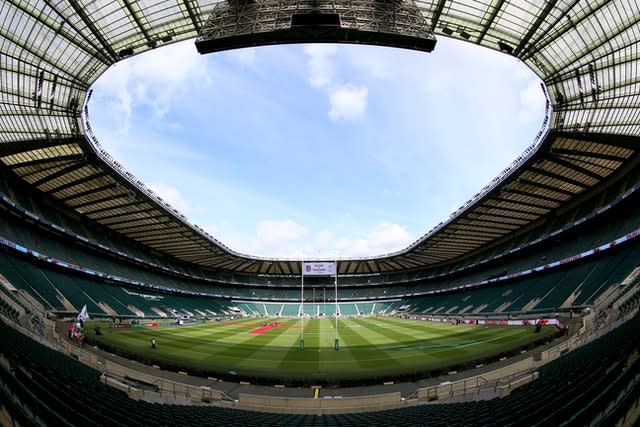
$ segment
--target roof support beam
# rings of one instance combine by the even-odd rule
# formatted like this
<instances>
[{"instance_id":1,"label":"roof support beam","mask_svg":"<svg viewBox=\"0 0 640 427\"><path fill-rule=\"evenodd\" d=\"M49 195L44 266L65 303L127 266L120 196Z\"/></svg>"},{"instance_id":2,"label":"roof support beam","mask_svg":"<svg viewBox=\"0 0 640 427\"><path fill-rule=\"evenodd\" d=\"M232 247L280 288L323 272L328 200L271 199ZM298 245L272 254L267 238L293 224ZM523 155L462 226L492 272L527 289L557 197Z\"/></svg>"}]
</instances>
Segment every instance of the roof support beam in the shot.
<instances>
[{"instance_id":1,"label":"roof support beam","mask_svg":"<svg viewBox=\"0 0 640 427\"><path fill-rule=\"evenodd\" d=\"M88 89L88 85L77 77L74 72L70 71L71 70L61 68L60 64L55 63L47 58L42 56L41 52L38 52L28 46L26 46L11 36L14 35L0 29L0 35L9 41L35 57L40 62L48 64L51 69L58 70L60 74L65 74L70 82L74 83L76 88L82 91L86 91ZM26 62L24 58L18 57L13 57L18 61L33 66L34 68L38 68L38 64L33 64Z\"/></svg>"},{"instance_id":2,"label":"roof support beam","mask_svg":"<svg viewBox=\"0 0 640 427\"><path fill-rule=\"evenodd\" d=\"M170 235L175 237L172 238L179 238L183 240L187 240L191 242L191 244L196 244L192 238L193 236L187 233L186 229L175 228L170 230L154 230L158 232L143 231L128 233L129 237L134 237L138 240L152 241Z\"/></svg>"},{"instance_id":3,"label":"roof support beam","mask_svg":"<svg viewBox=\"0 0 640 427\"><path fill-rule=\"evenodd\" d=\"M76 210L84 208L93 205L102 203L119 199L124 198L129 196L129 193L124 193L104 197L100 199L89 201L76 205L68 205ZM114 206L107 209L117 209L117 206ZM85 212L89 214L93 212Z\"/></svg>"},{"instance_id":4,"label":"roof support beam","mask_svg":"<svg viewBox=\"0 0 640 427\"><path fill-rule=\"evenodd\" d=\"M617 161L625 162L628 159L626 157L607 154L602 153L590 152L586 153L575 150L558 148L552 148L551 153L552 159L556 159L563 155L569 156L584 157L591 157L604 160Z\"/></svg>"},{"instance_id":5,"label":"roof support beam","mask_svg":"<svg viewBox=\"0 0 640 427\"><path fill-rule=\"evenodd\" d=\"M196 247L194 250L193 242L187 241L180 242L159 242L151 244L146 244L151 248L169 253L175 256L184 256L196 254L200 254L200 253L207 256L208 252L206 248L202 248Z\"/></svg>"},{"instance_id":6,"label":"roof support beam","mask_svg":"<svg viewBox=\"0 0 640 427\"><path fill-rule=\"evenodd\" d=\"M548 201L554 203L556 207L562 203L562 200L559 200L550 196L533 193L524 190L511 188L505 191L511 193L516 194L530 198L535 198Z\"/></svg>"},{"instance_id":7,"label":"roof support beam","mask_svg":"<svg viewBox=\"0 0 640 427\"><path fill-rule=\"evenodd\" d=\"M148 245L158 244L166 242L175 242L177 238L185 237L181 231L175 231L168 233L162 233L161 235L147 236L148 237L143 236L136 239L141 242Z\"/></svg>"},{"instance_id":8,"label":"roof support beam","mask_svg":"<svg viewBox=\"0 0 640 427\"><path fill-rule=\"evenodd\" d=\"M133 221L129 222L130 226L124 227L112 226L108 224L103 224L120 233L126 234L130 230L142 230L142 231L158 229L162 227L163 230L172 229L166 227L172 223L168 218L164 221L155 221L151 223L142 223L144 220L138 220L138 222L134 224Z\"/></svg>"},{"instance_id":9,"label":"roof support beam","mask_svg":"<svg viewBox=\"0 0 640 427\"><path fill-rule=\"evenodd\" d=\"M476 41L479 45L483 40L494 21L501 9L505 1L506 0L498 0L497 4L494 8L489 18L483 28L481 32Z\"/></svg>"},{"instance_id":10,"label":"roof support beam","mask_svg":"<svg viewBox=\"0 0 640 427\"><path fill-rule=\"evenodd\" d=\"M540 168L532 166L528 169L533 172L568 183L569 184L580 187L584 189L590 187L584 183L571 178L566 177L562 175Z\"/></svg>"},{"instance_id":11,"label":"roof support beam","mask_svg":"<svg viewBox=\"0 0 640 427\"><path fill-rule=\"evenodd\" d=\"M473 222L478 222L483 225L479 225L483 227L486 225L493 227L502 226L502 227L510 230L514 230L520 228L520 224L517 224L509 222L499 221L493 220L489 218L479 218L476 214L472 217L465 218L465 222L461 224L477 225Z\"/></svg>"},{"instance_id":12,"label":"roof support beam","mask_svg":"<svg viewBox=\"0 0 640 427\"><path fill-rule=\"evenodd\" d=\"M98 59L108 66L112 63L103 53L101 49L97 46L89 39L83 35L81 31L77 28L64 16L59 12L49 0L44 0L45 4L50 8L56 12L63 22L56 26L53 25L59 23L48 20L43 19L42 13L34 13L35 10L42 11L39 9L26 9L20 6L24 3L16 2L13 0L6 0L9 2L15 7L19 9L24 13L61 36L72 44L83 49L94 57ZM72 29L80 37L75 37L67 31L62 30L65 25ZM91 50L85 48L89 46L81 46L79 42L90 46ZM81 37L81 41L77 39Z\"/></svg>"},{"instance_id":13,"label":"roof support beam","mask_svg":"<svg viewBox=\"0 0 640 427\"><path fill-rule=\"evenodd\" d=\"M574 163L561 158L561 157L556 156L550 158L551 163L552 162L571 169L582 174L590 177L598 181L602 180L603 178L602 176Z\"/></svg>"},{"instance_id":14,"label":"roof support beam","mask_svg":"<svg viewBox=\"0 0 640 427\"><path fill-rule=\"evenodd\" d=\"M88 17L84 11L84 9L77 4L76 0L67 0L69 4L77 15L79 16L81 20L87 27L100 43L104 49L109 55L111 60L111 65L119 60L118 56L108 42L103 38L101 33L97 29L92 20Z\"/></svg>"},{"instance_id":15,"label":"roof support beam","mask_svg":"<svg viewBox=\"0 0 640 427\"><path fill-rule=\"evenodd\" d=\"M120 0L125 6L130 16L140 31L144 36L147 41L148 46L154 47L156 46L152 46L153 42L148 32L142 23L141 20L131 4L131 0Z\"/></svg>"},{"instance_id":16,"label":"roof support beam","mask_svg":"<svg viewBox=\"0 0 640 427\"><path fill-rule=\"evenodd\" d=\"M503 197L497 196L499 197L493 197L493 199L500 202L513 203L520 205L526 206L537 209L545 210L547 211L551 209L548 206L537 204L530 201L526 201L514 200Z\"/></svg>"},{"instance_id":17,"label":"roof support beam","mask_svg":"<svg viewBox=\"0 0 640 427\"><path fill-rule=\"evenodd\" d=\"M514 50L514 56L520 57L520 54L531 38L540 27L545 20L549 15L551 11L556 5L558 0L549 0L541 13L539 13L536 19L520 42L518 46Z\"/></svg>"},{"instance_id":18,"label":"roof support beam","mask_svg":"<svg viewBox=\"0 0 640 427\"><path fill-rule=\"evenodd\" d=\"M531 185L535 187L539 187L545 189L549 191L555 192L567 195L568 196L573 197L577 194L567 190L553 186L541 183L524 178L518 178L519 182Z\"/></svg>"},{"instance_id":19,"label":"roof support beam","mask_svg":"<svg viewBox=\"0 0 640 427\"><path fill-rule=\"evenodd\" d=\"M116 218L114 222L108 222L110 221L103 218L101 218L100 221L102 224L110 227L119 226L119 225L133 223L141 221L154 220L166 217L158 211L159 215L154 215L144 218L133 218L125 219L124 217ZM139 213L129 213L129 215L139 215Z\"/></svg>"},{"instance_id":20,"label":"roof support beam","mask_svg":"<svg viewBox=\"0 0 640 427\"><path fill-rule=\"evenodd\" d=\"M613 57L608 52L602 54L599 56L594 58L594 62L598 62L598 69L606 69L618 66L634 64L638 59L638 54L629 54L624 56L623 58ZM561 73L557 73L554 78L545 80L545 84L548 86L569 81L575 79L575 68L571 68ZM601 92L605 92L615 88L622 87L624 83L617 80L615 85L610 84L604 88L603 88ZM625 47L631 48L630 47L634 46L634 42L630 42ZM607 108L615 108L615 106L610 106Z\"/></svg>"},{"instance_id":21,"label":"roof support beam","mask_svg":"<svg viewBox=\"0 0 640 427\"><path fill-rule=\"evenodd\" d=\"M195 13L193 5L191 3L192 0L181 0L183 5L184 5L188 15L197 33L200 34L201 29L200 24L200 23L197 18L197 14Z\"/></svg>"},{"instance_id":22,"label":"roof support beam","mask_svg":"<svg viewBox=\"0 0 640 427\"><path fill-rule=\"evenodd\" d=\"M95 215L97 213L101 213L103 212L115 210L122 209L132 206L136 206L140 204L141 202L140 201L136 199L136 200L116 206L103 207L98 209L86 211L83 214L88 216L91 217L91 215ZM93 220L98 221L101 219L99 218L92 218ZM74 208L76 207L71 206Z\"/></svg>"},{"instance_id":23,"label":"roof support beam","mask_svg":"<svg viewBox=\"0 0 640 427\"><path fill-rule=\"evenodd\" d=\"M573 64L579 61L599 48L608 43L617 36L625 32L631 28L637 27L638 23L637 21L631 21L627 25L620 28L616 33L608 34L608 38L604 39L599 43L594 45L587 46L582 52L576 56L572 57L567 63L561 64L555 69L555 73L551 73L545 78L552 79L558 74L562 73L570 64Z\"/></svg>"},{"instance_id":24,"label":"roof support beam","mask_svg":"<svg viewBox=\"0 0 640 427\"><path fill-rule=\"evenodd\" d=\"M83 184L90 181L104 177L108 174L104 170L94 174L91 174L83 178L72 181L55 188L46 192L45 194L52 195L58 192L71 188L75 186ZM62 199L60 200L66 201L66 199Z\"/></svg>"},{"instance_id":25,"label":"roof support beam","mask_svg":"<svg viewBox=\"0 0 640 427\"><path fill-rule=\"evenodd\" d=\"M542 209L537 207L533 208L529 208L528 206L521 206L521 204L508 200L505 202L511 205L516 205L516 207L509 207L502 205L486 203L484 206L489 209L498 209L521 214L532 215L543 215L548 212L549 212L549 208Z\"/></svg>"},{"instance_id":26,"label":"roof support beam","mask_svg":"<svg viewBox=\"0 0 640 427\"><path fill-rule=\"evenodd\" d=\"M521 222L523 225L531 221L530 219L517 217L496 213L482 212L478 212L478 214L483 215L487 215L493 217L500 218L504 218L508 220L517 221ZM495 210L497 208L491 208L491 210ZM489 207L487 207L487 210L489 210Z\"/></svg>"},{"instance_id":27,"label":"roof support beam","mask_svg":"<svg viewBox=\"0 0 640 427\"><path fill-rule=\"evenodd\" d=\"M116 183L109 183L99 187L91 188L87 190L72 194L63 198L59 198L58 200L64 203L71 200L84 197L92 194L96 194L106 190L112 189L118 186Z\"/></svg>"},{"instance_id":28,"label":"roof support beam","mask_svg":"<svg viewBox=\"0 0 640 427\"><path fill-rule=\"evenodd\" d=\"M86 161L82 160L74 163L56 172L46 176L32 183L33 187L38 187L54 179L61 177L82 167L86 165Z\"/></svg>"},{"instance_id":29,"label":"roof support beam","mask_svg":"<svg viewBox=\"0 0 640 427\"><path fill-rule=\"evenodd\" d=\"M79 140L78 138L50 138L46 139L42 139L4 143L0 144L0 157L3 157L28 151L54 147L64 145L78 144Z\"/></svg>"},{"instance_id":30,"label":"roof support beam","mask_svg":"<svg viewBox=\"0 0 640 427\"><path fill-rule=\"evenodd\" d=\"M619 146L636 150L640 143L640 136L623 135L619 134L603 133L578 133L574 131L558 130L553 130L554 144L559 140L563 138L570 141L582 143L583 141L593 142L604 145Z\"/></svg>"},{"instance_id":31,"label":"roof support beam","mask_svg":"<svg viewBox=\"0 0 640 427\"><path fill-rule=\"evenodd\" d=\"M445 3L446 5L447 0L438 0L437 4L436 4L432 18L431 24L432 30L435 30L436 26L438 23L441 15L444 9Z\"/></svg>"},{"instance_id":32,"label":"roof support beam","mask_svg":"<svg viewBox=\"0 0 640 427\"><path fill-rule=\"evenodd\" d=\"M525 215L531 219L538 217L541 214L519 209L500 206L484 205L485 208L489 210L497 210L507 212L512 212L521 215ZM492 216L495 213L491 213Z\"/></svg>"},{"instance_id":33,"label":"roof support beam","mask_svg":"<svg viewBox=\"0 0 640 427\"><path fill-rule=\"evenodd\" d=\"M591 15L587 14L577 21L570 23L573 25L566 25L563 27L559 24L562 19L566 20L575 6L579 4L581 0L574 0L564 11L564 13L559 14L557 18L551 26L551 28L559 27L563 29L558 32L543 33L530 44L528 49L522 52L520 59L524 60L532 57L536 53L540 51L556 40L578 24L589 17ZM544 40L546 36L548 38Z\"/></svg>"},{"instance_id":34,"label":"roof support beam","mask_svg":"<svg viewBox=\"0 0 640 427\"><path fill-rule=\"evenodd\" d=\"M50 163L53 165L58 164L58 165L71 162L75 163L83 158L83 154L73 154L69 155L61 156L53 158L46 158L36 159L28 161L21 163L17 163L9 165L8 167L13 170L22 168L26 167L30 167Z\"/></svg>"},{"instance_id":35,"label":"roof support beam","mask_svg":"<svg viewBox=\"0 0 640 427\"><path fill-rule=\"evenodd\" d=\"M510 231L506 230L497 230L491 229L473 230L467 229L457 228L453 230L455 234L451 235L458 238L466 240L479 238L480 239L491 240L503 236Z\"/></svg>"},{"instance_id":36,"label":"roof support beam","mask_svg":"<svg viewBox=\"0 0 640 427\"><path fill-rule=\"evenodd\" d=\"M154 207L147 207L147 208L129 211L120 212L109 215L99 217L100 221L108 219L120 217L129 215L134 214L149 212L158 209Z\"/></svg>"}]
</instances>

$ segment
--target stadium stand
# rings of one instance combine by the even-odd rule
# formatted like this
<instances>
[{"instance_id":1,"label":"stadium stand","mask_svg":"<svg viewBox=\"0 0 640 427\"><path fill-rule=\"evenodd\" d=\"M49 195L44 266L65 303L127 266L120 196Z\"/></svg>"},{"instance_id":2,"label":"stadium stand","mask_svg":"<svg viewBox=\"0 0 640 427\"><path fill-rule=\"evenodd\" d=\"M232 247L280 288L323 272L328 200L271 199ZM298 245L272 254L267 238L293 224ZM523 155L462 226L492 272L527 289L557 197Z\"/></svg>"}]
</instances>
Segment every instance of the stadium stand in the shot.
<instances>
[{"instance_id":1,"label":"stadium stand","mask_svg":"<svg viewBox=\"0 0 640 427\"><path fill-rule=\"evenodd\" d=\"M21 238L17 238L10 231L6 234L13 237L18 243L22 242L24 245L37 250L47 250L49 255L66 258L67 261L72 262L82 259L84 255L83 250L79 251L67 248L61 254L60 245L53 242L46 236L40 236L34 241L30 239L30 235L28 231L22 231ZM581 243L583 248L589 248L591 244L595 244L599 241L608 241L605 239L612 239L624 233L624 231L633 230L634 223L637 229L638 220L638 216L626 215L627 220L622 222L610 222L602 229L596 232L589 230L593 240L591 243L588 239L581 239L577 241ZM359 295L363 297L384 296L388 289L384 286L378 286L393 283L397 280L390 276L378 277L373 281L369 277L366 282L366 295ZM243 296L282 297L283 294L278 295L259 287L250 291L244 287L234 287L232 294L241 296L240 292L244 292ZM126 267L120 263L119 267L112 267L112 270L119 268L122 269L121 274L125 273L139 280L144 280L148 281L152 279L159 280L155 277L150 278L147 272L140 272L132 271L130 267ZM554 219L555 224L559 228L553 228L545 236L555 233L559 230L566 232L571 223L566 221L576 218L574 210L571 215L566 215L565 220L559 222ZM341 295L354 297L358 295L359 290L356 288L345 288L346 285L352 284L353 279L346 277L342 277ZM525 256L520 258L520 265L515 265L514 268L526 268L526 263L534 263L539 260L531 256ZM505 247L508 255L514 256L512 254L515 249L511 240ZM297 286L297 284L292 285L290 278L286 279L280 278L281 286ZM187 277L190 279L203 279L210 283L213 278L208 278L201 275ZM84 260L84 266L93 265L94 268L100 266L93 260ZM166 273L167 269L149 261L146 265L150 265ZM486 270L478 275L489 276L499 271L494 268L494 272ZM548 247L543 249L545 257L551 258L555 252L548 253ZM415 291L415 285L419 276L408 283L411 283L410 289ZM236 285L238 279L245 280L236 275L233 282L226 282L230 285ZM480 259L479 263L487 263L491 258L485 255L484 259ZM565 249L565 253L574 252L581 248L569 248ZM250 284L257 285L254 278L246 281L245 284ZM402 293L401 285L397 284L395 293ZM602 204L595 204L591 208L601 210ZM115 252L120 260L125 253L123 252ZM431 272L429 279L437 277L431 270L425 270ZM486 252L494 255L491 261L496 262L496 257L494 252ZM213 292L225 292L224 288L218 288ZM456 270L450 271L445 274L450 276ZM177 286L186 287L185 282ZM103 245L99 242L95 242L94 245ZM601 197L595 197L595 199L602 201ZM542 225L540 228L549 227L546 225ZM628 200L626 205L632 204ZM601 223L607 224L603 219ZM404 291L408 292L406 285ZM407 284L406 279L402 283ZM203 284L199 284L200 290ZM618 206L617 209L624 209ZM87 249L84 245L82 249ZM54 232L58 233L57 228ZM271 284L272 289L275 286ZM637 207L633 210L637 211ZM615 223L615 226L610 225ZM581 221L583 219L577 218ZM584 226L580 227L584 229ZM530 246L529 244L524 246Z\"/></svg>"},{"instance_id":2,"label":"stadium stand","mask_svg":"<svg viewBox=\"0 0 640 427\"><path fill-rule=\"evenodd\" d=\"M407 286L406 280L402 285L370 286L362 289L341 285L339 295L341 300L399 297L447 289L454 289L462 285L481 282L488 277L499 277L501 272L516 272L537 267L545 260L556 260L573 256L638 228L640 219L635 195L614 209L555 236L552 242L542 241L522 254L512 255L488 262L466 273L469 269L458 270L432 279L419 279ZM274 286L237 287L237 283L226 283L200 276L176 277L164 271L157 271L152 265L135 263L127 264L117 258L107 257L99 252L89 251L42 229L26 227L17 219L8 216L5 227L6 235L12 237L18 244L61 261L118 277L125 277L134 282L149 283L168 289L190 291L204 291L212 295L227 296L239 298L268 299L295 301L299 299L296 280L289 279L289 285L279 290ZM598 280L599 275L608 276L607 265L601 263L593 272L587 271L591 278L584 283L578 291L576 300L580 303L596 298L607 286L601 286L590 290L589 285L604 283ZM542 300L546 309L559 307L566 298L563 292L556 292ZM630 255L620 257L621 266L616 270L622 275L627 267L622 260L634 258ZM487 304L486 311L491 312L498 308L505 312L505 308ZM611 225L610 217L619 218L621 212L624 219ZM563 286L570 287L570 283L563 280ZM505 300L497 306L509 302ZM474 304L475 309L482 304Z\"/></svg>"},{"instance_id":3,"label":"stadium stand","mask_svg":"<svg viewBox=\"0 0 640 427\"><path fill-rule=\"evenodd\" d=\"M460 397L453 392L455 383L422 388L386 410L358 413L343 399L343 414L294 414L291 407L281 407L278 414L246 410L252 398L222 399L189 406L174 404L187 396L173 391L174 401L148 402L121 376L109 376L88 352L70 348L53 328L55 319L74 319L85 304L93 317L128 319L186 319L300 314L300 261L259 258L234 252L182 216L103 150L91 127L88 106L93 82L110 66L134 54L198 36L197 46L215 50L299 40L301 24L310 41L329 41L339 31L362 37L337 13L329 13L334 31L314 33L311 17L290 12L310 6L306 3L248 2L241 11L252 25L237 25L236 9L223 2L192 0L155 5L144 2L26 2L7 1L0 6L3 22L0 34L0 271L2 284L0 295L0 421L20 425L608 425L637 423L640 392L638 346L640 198L639 108L636 72L638 68L638 7L627 0L558 2L513 0L465 2L458 0L395 4L366 3L356 11L346 2L334 2L376 29L381 7L405 7L422 31L420 35L386 31L368 31L367 39L353 41L431 50L437 34L470 42L514 56L540 77L547 102L543 127L523 154L449 217L404 250L376 257L338 260L340 313L345 317L359 314L508 320L543 315L558 316L571 323L572 337L537 354L536 370L514 389L496 381L491 399L444 403ZM331 315L335 308L325 293L333 278L308 278L304 307L305 315ZM253 34L242 31L285 25L288 17L298 27ZM256 14L265 3L278 13ZM368 409L385 398L376 395Z\"/></svg>"},{"instance_id":4,"label":"stadium stand","mask_svg":"<svg viewBox=\"0 0 640 427\"><path fill-rule=\"evenodd\" d=\"M579 425L597 419L596 425L605 425L610 415L605 410L614 395L616 402L638 399L637 391L640 384L637 353L640 349L638 341L627 338L640 335L640 317L637 315L608 334L541 367L538 380L523 386L504 398L454 404L428 404L368 413L323 415L291 415L263 413L215 406L186 406L148 403L143 400L130 400L126 394L103 384L100 372L85 366L69 357L35 342L2 323L0 334L5 345L1 350L0 376L3 407L7 407L12 418L24 425L143 425L242 425L249 426L272 425L290 426L387 425L406 426L427 425Z\"/></svg>"}]
</instances>

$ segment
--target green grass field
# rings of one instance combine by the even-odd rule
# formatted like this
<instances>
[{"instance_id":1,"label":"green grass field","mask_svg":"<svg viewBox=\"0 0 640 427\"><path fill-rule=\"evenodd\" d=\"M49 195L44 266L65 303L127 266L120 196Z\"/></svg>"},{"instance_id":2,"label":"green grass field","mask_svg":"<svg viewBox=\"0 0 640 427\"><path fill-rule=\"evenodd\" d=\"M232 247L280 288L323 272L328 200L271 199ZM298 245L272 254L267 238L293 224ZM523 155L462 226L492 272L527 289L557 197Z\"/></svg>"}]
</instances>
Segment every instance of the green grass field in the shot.
<instances>
[{"instance_id":1,"label":"green grass field","mask_svg":"<svg viewBox=\"0 0 640 427\"><path fill-rule=\"evenodd\" d=\"M409 375L468 364L489 358L551 336L556 332L555 327L544 327L540 333L535 333L533 327L492 327L444 324L384 317L340 319L338 323L339 350L335 351L336 328L335 319L305 319L303 329L300 319L243 319L226 322L212 322L199 325L151 328L118 329L108 333L103 326L101 335L95 335L92 324L88 322L86 329L89 340L111 350L143 361L194 372L277 381L300 381L308 383L380 378ZM281 322L279 326L257 334L251 332L273 322ZM304 334L304 351L300 347L301 330ZM155 339L157 343L156 349L151 349L150 340Z\"/></svg>"}]
</instances>

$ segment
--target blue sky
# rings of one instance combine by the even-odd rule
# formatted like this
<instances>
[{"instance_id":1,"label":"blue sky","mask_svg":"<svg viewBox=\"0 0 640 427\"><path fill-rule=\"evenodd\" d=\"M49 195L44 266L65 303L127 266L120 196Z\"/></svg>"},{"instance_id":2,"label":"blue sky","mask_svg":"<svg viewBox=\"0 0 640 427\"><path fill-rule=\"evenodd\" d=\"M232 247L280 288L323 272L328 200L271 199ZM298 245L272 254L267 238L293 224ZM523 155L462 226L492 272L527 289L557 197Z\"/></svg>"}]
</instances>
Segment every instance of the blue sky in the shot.
<instances>
[{"instance_id":1,"label":"blue sky","mask_svg":"<svg viewBox=\"0 0 640 427\"><path fill-rule=\"evenodd\" d=\"M544 113L544 99L538 78L514 58L490 50L440 37L433 54L390 48L344 45L293 45L247 49L200 56L190 40L133 57L110 68L97 80L89 108L92 127L103 146L124 166L189 219L235 251L256 256L312 259L381 255L403 249L448 216L483 187L527 147L541 127Z\"/></svg>"}]
</instances>

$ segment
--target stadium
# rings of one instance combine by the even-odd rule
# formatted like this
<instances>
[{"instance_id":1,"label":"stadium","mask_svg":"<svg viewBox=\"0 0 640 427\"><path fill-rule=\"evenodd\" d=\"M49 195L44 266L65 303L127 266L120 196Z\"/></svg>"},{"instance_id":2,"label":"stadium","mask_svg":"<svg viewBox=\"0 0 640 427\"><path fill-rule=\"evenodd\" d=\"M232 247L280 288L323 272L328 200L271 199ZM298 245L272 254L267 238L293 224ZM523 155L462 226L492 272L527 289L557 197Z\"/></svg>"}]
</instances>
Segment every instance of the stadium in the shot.
<instances>
[{"instance_id":1,"label":"stadium","mask_svg":"<svg viewBox=\"0 0 640 427\"><path fill-rule=\"evenodd\" d=\"M381 1L225 1L181 0L7 1L0 4L0 208L0 343L0 423L13 426L44 425L634 425L640 412L640 262L640 140L640 9L635 0L565 1L487 0ZM384 255L346 259L284 259L252 256L231 250L153 192L104 149L91 128L88 106L94 82L111 66L143 52L190 39L202 55L246 47L296 43L352 43L411 49L429 54L445 36L516 57L542 80L546 103L544 125L526 150L467 202L405 249Z\"/></svg>"}]
</instances>

